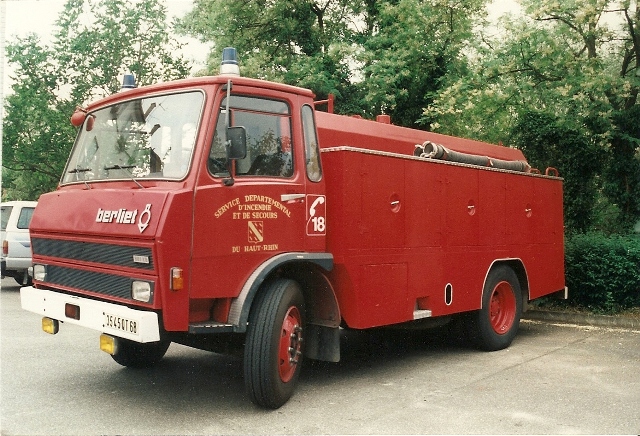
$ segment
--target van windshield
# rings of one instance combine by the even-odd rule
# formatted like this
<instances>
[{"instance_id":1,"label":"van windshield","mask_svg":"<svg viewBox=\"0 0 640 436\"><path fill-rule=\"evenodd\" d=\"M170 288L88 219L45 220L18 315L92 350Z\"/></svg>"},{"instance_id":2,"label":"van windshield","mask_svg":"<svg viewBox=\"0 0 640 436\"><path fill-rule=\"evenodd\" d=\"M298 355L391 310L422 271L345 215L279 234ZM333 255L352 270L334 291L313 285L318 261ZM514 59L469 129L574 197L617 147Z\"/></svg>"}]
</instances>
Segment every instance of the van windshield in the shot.
<instances>
[{"instance_id":1,"label":"van windshield","mask_svg":"<svg viewBox=\"0 0 640 436\"><path fill-rule=\"evenodd\" d=\"M138 178L167 179L181 179L186 176L189 169L203 105L203 94L198 91L164 95L127 101L89 113L82 127L62 178L62 183Z\"/></svg>"}]
</instances>

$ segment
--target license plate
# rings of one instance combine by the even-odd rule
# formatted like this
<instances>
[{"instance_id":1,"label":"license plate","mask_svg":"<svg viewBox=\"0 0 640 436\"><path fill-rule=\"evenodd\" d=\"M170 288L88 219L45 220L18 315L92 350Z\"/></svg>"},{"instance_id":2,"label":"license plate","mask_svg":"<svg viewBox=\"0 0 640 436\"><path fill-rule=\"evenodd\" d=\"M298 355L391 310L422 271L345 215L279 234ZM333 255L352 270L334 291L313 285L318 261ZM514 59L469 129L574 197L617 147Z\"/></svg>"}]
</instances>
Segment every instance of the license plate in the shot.
<instances>
[{"instance_id":1,"label":"license plate","mask_svg":"<svg viewBox=\"0 0 640 436\"><path fill-rule=\"evenodd\" d=\"M121 331L134 334L138 334L137 321L131 320L115 315L105 313L104 327Z\"/></svg>"}]
</instances>

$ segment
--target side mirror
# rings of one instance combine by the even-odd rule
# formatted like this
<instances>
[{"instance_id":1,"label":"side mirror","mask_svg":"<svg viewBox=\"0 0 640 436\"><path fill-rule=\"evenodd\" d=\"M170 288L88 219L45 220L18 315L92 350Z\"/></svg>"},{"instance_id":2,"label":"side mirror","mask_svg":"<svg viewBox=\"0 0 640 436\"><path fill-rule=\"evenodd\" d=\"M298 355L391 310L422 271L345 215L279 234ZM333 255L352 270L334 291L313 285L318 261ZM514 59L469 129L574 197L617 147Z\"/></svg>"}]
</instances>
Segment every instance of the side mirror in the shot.
<instances>
[{"instance_id":1,"label":"side mirror","mask_svg":"<svg viewBox=\"0 0 640 436\"><path fill-rule=\"evenodd\" d=\"M245 158L247 150L246 143L246 129L241 126L228 127L226 132L227 140L227 155L228 159L233 160L237 160Z\"/></svg>"}]
</instances>

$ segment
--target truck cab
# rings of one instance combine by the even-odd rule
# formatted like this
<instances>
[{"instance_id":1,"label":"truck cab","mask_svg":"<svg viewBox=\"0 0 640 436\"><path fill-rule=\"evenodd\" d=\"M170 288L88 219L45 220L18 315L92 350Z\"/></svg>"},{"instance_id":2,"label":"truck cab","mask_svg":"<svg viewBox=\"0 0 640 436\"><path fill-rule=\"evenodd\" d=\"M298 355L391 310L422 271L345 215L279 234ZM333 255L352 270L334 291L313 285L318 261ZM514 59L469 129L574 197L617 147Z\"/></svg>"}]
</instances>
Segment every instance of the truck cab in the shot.
<instances>
[{"instance_id":1,"label":"truck cab","mask_svg":"<svg viewBox=\"0 0 640 436\"><path fill-rule=\"evenodd\" d=\"M312 92L301 88L224 74L124 90L74 113L71 121L80 129L57 190L42 196L32 223L35 285L22 290L22 307L45 316L45 331L56 333L62 320L102 331L101 347L124 366L147 366L160 359L171 341L213 350L228 346L227 336L243 343L258 290L283 284L289 298L302 299L302 292L315 292L317 303L305 310L298 308L293 315L273 314L293 338L273 339L288 357L283 374L274 377L282 387L298 375L296 353L301 354L301 327L303 322L315 330L330 329L335 336L340 322L336 299L324 273L332 268L332 256L326 252L325 189L315 124ZM272 394L260 404L279 405L289 393ZM261 336L256 343L268 340Z\"/></svg>"}]
</instances>

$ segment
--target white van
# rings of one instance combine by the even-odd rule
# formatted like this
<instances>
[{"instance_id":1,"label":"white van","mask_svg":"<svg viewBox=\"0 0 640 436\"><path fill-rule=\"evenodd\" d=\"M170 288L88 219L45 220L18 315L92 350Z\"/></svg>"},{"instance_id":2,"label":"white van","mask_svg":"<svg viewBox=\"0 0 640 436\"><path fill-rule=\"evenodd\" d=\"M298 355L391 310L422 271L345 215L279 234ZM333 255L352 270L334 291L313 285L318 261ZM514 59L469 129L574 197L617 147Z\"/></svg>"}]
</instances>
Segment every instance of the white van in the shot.
<instances>
[{"instance_id":1,"label":"white van","mask_svg":"<svg viewBox=\"0 0 640 436\"><path fill-rule=\"evenodd\" d=\"M13 277L19 284L26 285L31 282L31 278L29 277L28 270L32 265L32 254L29 230L29 225L34 211L37 204L35 201L11 201L9 202L1 203L1 236L2 242L1 271L2 279L6 276Z\"/></svg>"}]
</instances>

